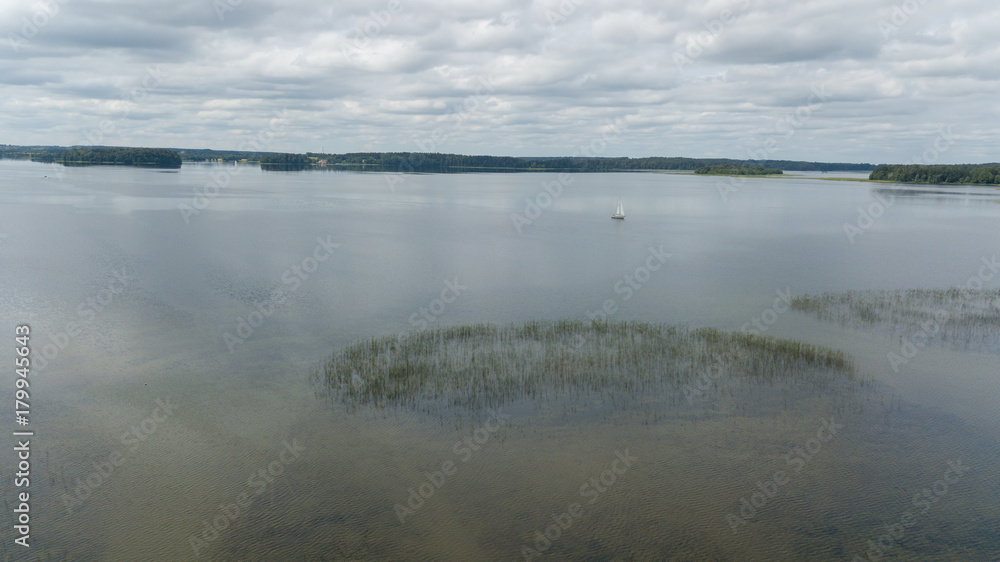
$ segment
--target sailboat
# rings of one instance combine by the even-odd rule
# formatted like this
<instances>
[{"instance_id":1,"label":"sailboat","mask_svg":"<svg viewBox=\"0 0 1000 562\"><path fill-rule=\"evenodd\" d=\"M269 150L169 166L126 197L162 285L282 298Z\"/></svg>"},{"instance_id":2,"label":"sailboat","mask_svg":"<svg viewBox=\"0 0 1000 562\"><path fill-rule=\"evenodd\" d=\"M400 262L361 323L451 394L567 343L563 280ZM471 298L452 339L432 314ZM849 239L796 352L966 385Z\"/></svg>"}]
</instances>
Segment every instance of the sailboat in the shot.
<instances>
[{"instance_id":1,"label":"sailboat","mask_svg":"<svg viewBox=\"0 0 1000 562\"><path fill-rule=\"evenodd\" d=\"M624 211L621 199L619 198L616 212L612 215L611 219L624 219L625 217Z\"/></svg>"}]
</instances>

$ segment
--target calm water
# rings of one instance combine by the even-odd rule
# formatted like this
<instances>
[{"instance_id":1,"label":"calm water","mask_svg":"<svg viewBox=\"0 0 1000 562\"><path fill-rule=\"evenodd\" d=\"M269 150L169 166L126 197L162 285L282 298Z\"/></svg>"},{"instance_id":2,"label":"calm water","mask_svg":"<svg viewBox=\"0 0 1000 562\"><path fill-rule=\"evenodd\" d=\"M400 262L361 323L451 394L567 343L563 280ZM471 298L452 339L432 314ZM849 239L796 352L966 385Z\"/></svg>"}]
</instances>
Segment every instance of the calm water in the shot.
<instances>
[{"instance_id":1,"label":"calm water","mask_svg":"<svg viewBox=\"0 0 1000 562\"><path fill-rule=\"evenodd\" d=\"M824 180L822 174L732 180L672 174L571 175L553 202L542 187L560 185L557 174L408 175L390 191L387 175L313 172L263 173L253 168L186 164L179 172L120 168L68 168L0 160L0 309L10 339L19 323L32 328L31 421L31 559L172 560L396 559L789 560L813 559L994 560L1000 558L1000 379L996 355L926 347L896 372L886 357L900 342L822 322L780 306L780 295L891 288L965 287L1000 250L1000 190L985 188L875 190L893 186ZM757 318L768 334L844 349L855 357L864 386L834 384L807 392L790 384L706 395L680 404L655 395L602 393L517 400L499 412L350 409L318 396L309 375L325 357L357 339L445 325L587 318L607 304L610 318L737 330ZM13 544L11 502L3 511L4 556L24 559L25 549ZM1 417L12 420L13 382L6 376ZM226 185L206 199L196 195L216 177ZM10 437L4 445L3 474L13 473ZM526 197L545 206L525 224ZM619 196L628 219L610 220ZM5 477L4 499L14 502L12 479ZM831 417L840 428L815 439ZM867 227L849 239L844 224ZM999 276L981 279L985 288L997 288ZM859 222L859 207L880 216ZM948 473L950 461L971 468Z\"/></svg>"}]
</instances>

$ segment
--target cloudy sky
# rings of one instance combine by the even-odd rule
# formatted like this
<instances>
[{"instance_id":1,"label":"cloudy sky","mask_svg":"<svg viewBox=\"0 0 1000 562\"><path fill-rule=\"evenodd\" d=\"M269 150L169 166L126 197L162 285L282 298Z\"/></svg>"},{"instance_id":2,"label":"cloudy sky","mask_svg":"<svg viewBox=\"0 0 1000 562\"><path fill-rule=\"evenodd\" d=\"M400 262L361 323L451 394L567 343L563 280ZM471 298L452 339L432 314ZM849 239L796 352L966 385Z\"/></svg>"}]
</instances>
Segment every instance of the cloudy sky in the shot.
<instances>
[{"instance_id":1,"label":"cloudy sky","mask_svg":"<svg viewBox=\"0 0 1000 562\"><path fill-rule=\"evenodd\" d=\"M1000 161L1000 4L992 0L343 0L0 0L0 144L27 144L152 146L285 151L422 151L472 154L732 157L890 163L924 159L941 163Z\"/></svg>"}]
</instances>

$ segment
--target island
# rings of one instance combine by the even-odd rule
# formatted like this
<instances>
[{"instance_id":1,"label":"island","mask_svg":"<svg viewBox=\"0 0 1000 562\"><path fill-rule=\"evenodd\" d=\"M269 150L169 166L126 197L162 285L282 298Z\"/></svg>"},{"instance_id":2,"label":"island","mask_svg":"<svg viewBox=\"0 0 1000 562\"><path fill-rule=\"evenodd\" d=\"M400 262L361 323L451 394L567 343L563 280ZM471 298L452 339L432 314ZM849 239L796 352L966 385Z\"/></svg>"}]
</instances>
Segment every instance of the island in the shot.
<instances>
[{"instance_id":1,"label":"island","mask_svg":"<svg viewBox=\"0 0 1000 562\"><path fill-rule=\"evenodd\" d=\"M303 170L312 165L312 161L308 156L301 154L277 153L273 154L267 154L260 156L259 163L262 170Z\"/></svg>"},{"instance_id":2,"label":"island","mask_svg":"<svg viewBox=\"0 0 1000 562\"><path fill-rule=\"evenodd\" d=\"M704 166L695 170L695 174L706 175L747 176L782 175L783 171L777 168L768 168L758 165L751 165L743 164L739 165L729 164L720 164L722 165Z\"/></svg>"},{"instance_id":3,"label":"island","mask_svg":"<svg viewBox=\"0 0 1000 562\"><path fill-rule=\"evenodd\" d=\"M72 148L61 153L55 161L67 166L108 165L167 168L180 168L182 164L181 156L172 150L161 148L127 148L110 147L106 148Z\"/></svg>"},{"instance_id":4,"label":"island","mask_svg":"<svg viewBox=\"0 0 1000 562\"><path fill-rule=\"evenodd\" d=\"M883 165L876 168L869 176L869 180L902 183L940 184L1000 185L1000 163L976 165L920 165L916 164L904 165Z\"/></svg>"}]
</instances>

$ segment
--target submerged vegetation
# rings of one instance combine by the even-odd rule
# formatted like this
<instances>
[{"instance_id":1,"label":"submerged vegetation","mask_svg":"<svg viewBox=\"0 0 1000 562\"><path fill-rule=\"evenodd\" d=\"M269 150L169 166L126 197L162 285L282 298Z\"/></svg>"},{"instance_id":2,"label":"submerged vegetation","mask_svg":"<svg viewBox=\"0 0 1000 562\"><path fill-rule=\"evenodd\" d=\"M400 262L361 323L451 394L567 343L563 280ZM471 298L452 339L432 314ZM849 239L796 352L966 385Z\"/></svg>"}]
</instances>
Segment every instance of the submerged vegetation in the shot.
<instances>
[{"instance_id":1,"label":"submerged vegetation","mask_svg":"<svg viewBox=\"0 0 1000 562\"><path fill-rule=\"evenodd\" d=\"M853 374L853 362L843 351L741 332L729 333L713 329L696 329L630 322L559 321L506 326L488 324L464 325L371 339L350 345L327 360L313 376L322 394L351 405L414 405L428 401L471 407L499 405L523 397L534 397L553 392L600 392L611 390L648 394L664 390L678 391L712 371L715 382L772 382L787 379L823 379L832 372Z\"/></svg>"},{"instance_id":2,"label":"submerged vegetation","mask_svg":"<svg viewBox=\"0 0 1000 562\"><path fill-rule=\"evenodd\" d=\"M953 288L941 290L914 289L901 290L850 291L843 293L829 293L794 297L791 304L793 309L813 314L822 320L835 321L846 327L872 327L887 331L895 337L920 338L926 342L955 349L1000 352L1000 289L971 291L965 289Z\"/></svg>"},{"instance_id":3,"label":"submerged vegetation","mask_svg":"<svg viewBox=\"0 0 1000 562\"><path fill-rule=\"evenodd\" d=\"M763 166L755 165L745 165L723 164L725 165L705 166L701 167L695 170L695 174L708 175L749 176L752 175L780 175L784 172L778 168L767 168Z\"/></svg>"},{"instance_id":4,"label":"submerged vegetation","mask_svg":"<svg viewBox=\"0 0 1000 562\"><path fill-rule=\"evenodd\" d=\"M1000 164L987 164L985 165L885 165L877 167L870 175L869 180L905 183L938 184L969 184L992 185L1000 184Z\"/></svg>"}]
</instances>

